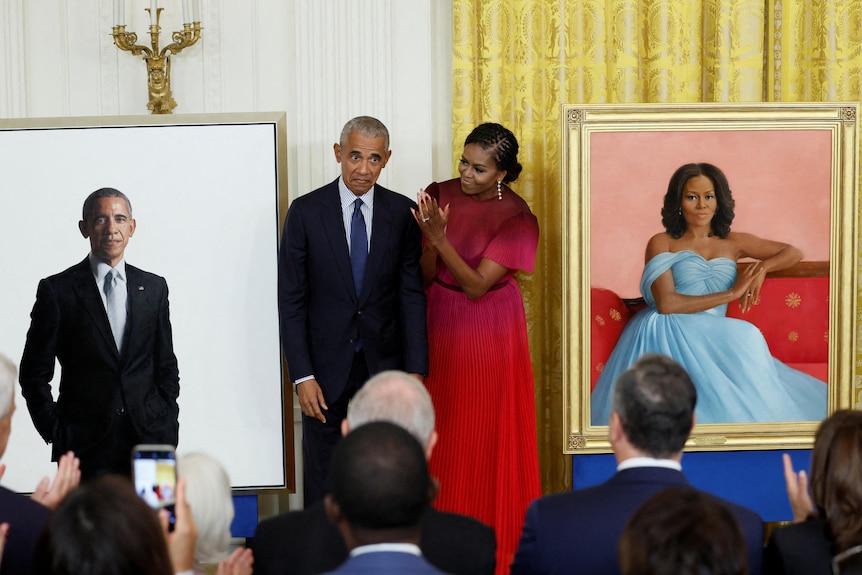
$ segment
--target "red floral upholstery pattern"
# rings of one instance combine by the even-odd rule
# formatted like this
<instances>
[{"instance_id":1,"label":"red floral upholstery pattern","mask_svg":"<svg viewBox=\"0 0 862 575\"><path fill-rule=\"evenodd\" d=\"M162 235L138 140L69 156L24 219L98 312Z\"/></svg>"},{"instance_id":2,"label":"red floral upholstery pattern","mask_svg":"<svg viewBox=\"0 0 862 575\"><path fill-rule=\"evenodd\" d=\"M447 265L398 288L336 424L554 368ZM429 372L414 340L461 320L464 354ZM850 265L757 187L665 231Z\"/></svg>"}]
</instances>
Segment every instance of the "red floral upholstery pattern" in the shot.
<instances>
[{"instance_id":1,"label":"red floral upholstery pattern","mask_svg":"<svg viewBox=\"0 0 862 575\"><path fill-rule=\"evenodd\" d=\"M748 321L757 326L765 338L773 356L785 363L827 382L828 366L829 277L818 277L778 277L765 279L760 294L760 303L743 315L737 303L731 302L728 306L727 316ZM632 314L621 298L612 291L604 288L591 288L591 352L590 381L592 390L622 331Z\"/></svg>"},{"instance_id":2,"label":"red floral upholstery pattern","mask_svg":"<svg viewBox=\"0 0 862 575\"><path fill-rule=\"evenodd\" d=\"M591 358L590 381L592 391L605 364L631 315L630 311L619 296L613 291L602 288L591 288Z\"/></svg>"},{"instance_id":3,"label":"red floral upholstery pattern","mask_svg":"<svg viewBox=\"0 0 862 575\"><path fill-rule=\"evenodd\" d=\"M803 278L769 278L765 280L760 293L760 302L744 315L736 303L729 304L727 316L746 320L756 325L764 336L773 356L785 363L826 381L827 377L828 349L829 295L829 277L807 277Z\"/></svg>"}]
</instances>

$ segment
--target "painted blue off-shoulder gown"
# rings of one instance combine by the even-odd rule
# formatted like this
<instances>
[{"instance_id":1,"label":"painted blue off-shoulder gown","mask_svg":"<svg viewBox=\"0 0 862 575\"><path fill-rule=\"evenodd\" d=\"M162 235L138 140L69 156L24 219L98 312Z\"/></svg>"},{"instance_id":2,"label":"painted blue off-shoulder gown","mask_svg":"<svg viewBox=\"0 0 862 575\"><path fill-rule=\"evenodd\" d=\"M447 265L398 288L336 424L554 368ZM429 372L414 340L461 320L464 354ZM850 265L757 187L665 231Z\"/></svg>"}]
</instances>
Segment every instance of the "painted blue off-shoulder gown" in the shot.
<instances>
[{"instance_id":1,"label":"painted blue off-shoulder gown","mask_svg":"<svg viewBox=\"0 0 862 575\"><path fill-rule=\"evenodd\" d=\"M636 314L626 325L593 390L591 402L591 421L593 425L606 425L610 414L612 388L618 376L645 353L660 353L670 356L688 371L697 389L697 423L719 423L820 420L827 415L827 385L820 380L786 365L773 357L760 331L750 322L726 317L727 303L702 312L683 314L661 314L657 309L651 286L660 275L671 268L676 291L688 295L702 295L727 290L735 283L737 263L729 258L705 259L693 251L659 253L646 264L640 283L640 290L648 306Z\"/></svg>"}]
</instances>

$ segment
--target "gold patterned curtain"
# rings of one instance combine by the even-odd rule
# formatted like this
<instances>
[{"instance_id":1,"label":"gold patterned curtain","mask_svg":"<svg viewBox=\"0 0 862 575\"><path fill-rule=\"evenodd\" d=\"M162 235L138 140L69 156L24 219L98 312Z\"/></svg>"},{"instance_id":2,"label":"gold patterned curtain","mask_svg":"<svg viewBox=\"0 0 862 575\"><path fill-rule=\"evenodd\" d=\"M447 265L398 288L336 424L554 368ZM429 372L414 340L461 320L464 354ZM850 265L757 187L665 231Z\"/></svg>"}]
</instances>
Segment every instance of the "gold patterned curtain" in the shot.
<instances>
[{"instance_id":1,"label":"gold patterned curtain","mask_svg":"<svg viewBox=\"0 0 862 575\"><path fill-rule=\"evenodd\" d=\"M543 488L546 493L571 489L570 459L562 454L563 442L561 347L562 238L561 227L560 103L636 103L859 100L862 95L862 2L858 0L709 0L685 2L674 0L453 0L453 165L457 165L465 136L477 123L496 120L513 130L521 144L520 160L525 169L514 187L528 202L540 221L542 231L535 273L519 277L524 294L536 383L538 434Z\"/></svg>"}]
</instances>

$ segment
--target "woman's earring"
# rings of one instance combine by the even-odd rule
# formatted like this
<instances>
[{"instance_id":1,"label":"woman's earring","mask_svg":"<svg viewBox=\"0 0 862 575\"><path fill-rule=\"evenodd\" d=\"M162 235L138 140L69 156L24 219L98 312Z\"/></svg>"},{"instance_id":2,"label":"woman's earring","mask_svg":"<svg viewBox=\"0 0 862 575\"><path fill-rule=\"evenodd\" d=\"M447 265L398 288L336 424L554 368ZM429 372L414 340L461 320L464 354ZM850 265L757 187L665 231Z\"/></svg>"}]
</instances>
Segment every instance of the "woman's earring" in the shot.
<instances>
[{"instance_id":1,"label":"woman's earring","mask_svg":"<svg viewBox=\"0 0 862 575\"><path fill-rule=\"evenodd\" d=\"M680 215L681 217L682 213L681 206L678 210L678 215Z\"/></svg>"},{"instance_id":2,"label":"woman's earring","mask_svg":"<svg viewBox=\"0 0 862 575\"><path fill-rule=\"evenodd\" d=\"M499 179L497 182L497 196L498 200L502 200L501 186L501 182Z\"/></svg>"}]
</instances>

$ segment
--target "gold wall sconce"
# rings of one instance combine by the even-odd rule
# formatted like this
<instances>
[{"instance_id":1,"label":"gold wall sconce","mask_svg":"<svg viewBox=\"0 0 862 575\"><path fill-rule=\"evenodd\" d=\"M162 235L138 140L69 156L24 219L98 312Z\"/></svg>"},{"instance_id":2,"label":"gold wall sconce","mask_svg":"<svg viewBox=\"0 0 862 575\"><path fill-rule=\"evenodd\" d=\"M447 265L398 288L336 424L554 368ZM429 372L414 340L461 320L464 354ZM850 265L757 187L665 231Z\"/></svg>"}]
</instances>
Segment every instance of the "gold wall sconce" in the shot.
<instances>
[{"instance_id":1,"label":"gold wall sconce","mask_svg":"<svg viewBox=\"0 0 862 575\"><path fill-rule=\"evenodd\" d=\"M126 32L125 19L125 0L114 0L114 25L111 30L115 45L121 50L130 52L134 55L142 55L147 67L149 100L147 107L154 114L171 114L176 103L172 96L170 84L170 54L178 54L184 49L195 44L200 39L201 33L199 6L199 0L191 0L192 8L192 17L189 13L190 0L182 0L183 22L183 29L172 33L172 43L159 50L159 37L161 28L159 24L160 14L163 8L159 8L157 0L150 0L150 8L144 8L149 12L150 20L149 33L151 37L151 48L137 44L137 34L133 32Z\"/></svg>"}]
</instances>

